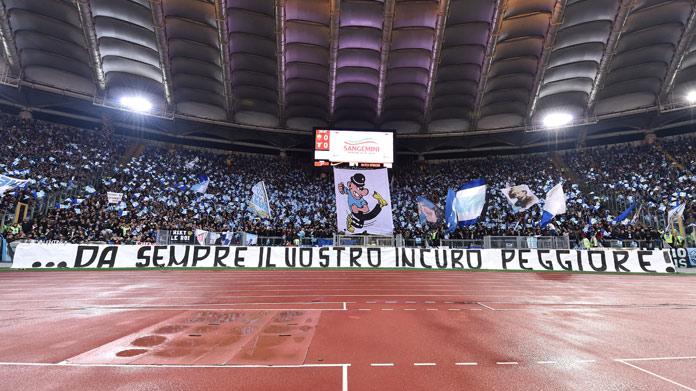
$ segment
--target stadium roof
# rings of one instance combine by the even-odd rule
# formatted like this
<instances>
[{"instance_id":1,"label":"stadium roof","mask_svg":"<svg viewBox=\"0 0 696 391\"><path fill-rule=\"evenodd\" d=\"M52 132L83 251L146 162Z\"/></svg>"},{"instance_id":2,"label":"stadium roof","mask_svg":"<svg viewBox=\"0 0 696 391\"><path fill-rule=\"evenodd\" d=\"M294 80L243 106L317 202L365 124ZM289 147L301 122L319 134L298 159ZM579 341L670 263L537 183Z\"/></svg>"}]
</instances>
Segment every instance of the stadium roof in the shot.
<instances>
[{"instance_id":1,"label":"stadium roof","mask_svg":"<svg viewBox=\"0 0 696 391\"><path fill-rule=\"evenodd\" d=\"M685 95L696 86L696 44L693 40L696 5L688 0L169 0L1 0L0 31L3 47L1 100L16 104L79 113L95 112L95 108L116 107L123 96L145 97L153 103L155 115L179 120L177 134L206 134L225 139L267 143L283 148L308 145L307 133L314 127L397 129L403 148L417 152L490 143L505 143L510 137L489 136L537 129L546 113L569 112L592 133L617 128L616 117L625 118L624 127L640 129L692 120ZM201 121L219 126L201 126Z\"/></svg>"}]
</instances>

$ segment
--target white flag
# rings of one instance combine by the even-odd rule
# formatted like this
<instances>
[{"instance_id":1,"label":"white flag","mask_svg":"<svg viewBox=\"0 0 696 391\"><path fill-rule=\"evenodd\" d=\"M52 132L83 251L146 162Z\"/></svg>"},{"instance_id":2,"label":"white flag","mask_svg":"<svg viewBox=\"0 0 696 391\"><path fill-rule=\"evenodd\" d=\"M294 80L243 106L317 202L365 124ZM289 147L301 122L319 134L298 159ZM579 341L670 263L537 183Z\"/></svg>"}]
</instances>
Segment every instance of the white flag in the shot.
<instances>
[{"instance_id":1,"label":"white flag","mask_svg":"<svg viewBox=\"0 0 696 391\"><path fill-rule=\"evenodd\" d=\"M541 222L541 226L545 227L556 215L560 215L566 213L566 198L562 187L562 183L559 183L552 188L546 195Z\"/></svg>"},{"instance_id":2,"label":"white flag","mask_svg":"<svg viewBox=\"0 0 696 391\"><path fill-rule=\"evenodd\" d=\"M108 204L118 204L122 201L123 195L123 193L109 192L107 192L107 196Z\"/></svg>"},{"instance_id":3,"label":"white flag","mask_svg":"<svg viewBox=\"0 0 696 391\"><path fill-rule=\"evenodd\" d=\"M539 200L537 196L532 192L528 185L524 184L525 185L519 185L503 188L501 191L511 206L514 213L525 211L538 204Z\"/></svg>"}]
</instances>

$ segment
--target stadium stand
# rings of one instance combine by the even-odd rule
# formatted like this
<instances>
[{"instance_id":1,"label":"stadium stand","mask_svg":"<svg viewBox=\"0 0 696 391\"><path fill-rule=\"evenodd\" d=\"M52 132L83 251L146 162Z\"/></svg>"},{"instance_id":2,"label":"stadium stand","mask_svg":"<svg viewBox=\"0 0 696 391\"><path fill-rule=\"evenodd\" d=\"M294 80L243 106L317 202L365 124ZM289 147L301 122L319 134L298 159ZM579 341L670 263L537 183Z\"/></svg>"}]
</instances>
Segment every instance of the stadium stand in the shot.
<instances>
[{"instance_id":1,"label":"stadium stand","mask_svg":"<svg viewBox=\"0 0 696 391\"><path fill-rule=\"evenodd\" d=\"M126 148L134 142L120 136L104 136L103 131L81 129L4 115L0 121L5 142L0 149L0 167L6 175L31 180L23 189L7 192L2 200L2 209L5 213L3 232L7 240L24 239L52 240L72 242L101 241L119 243L154 242L158 231L172 229L247 232L263 236L281 237L289 243L294 238L329 237L335 233L335 208L330 174L296 158L220 153L152 144L144 148ZM599 241L617 239L658 241L665 213L672 204L694 198L696 156L691 140L669 139L660 141L660 151L653 145L619 145L570 151L561 154L564 165L560 168L548 154L506 156L434 162L414 162L402 164L391 172L395 231L406 239L419 238L476 239L488 235L568 235L574 243L585 237L594 237ZM488 208L480 224L447 234L440 228L419 224L415 198L421 194L443 207L448 186L478 177L488 180ZM499 189L510 185L527 184L540 197L560 180L565 182L569 211L544 229L539 228L540 210L536 208L514 215ZM261 180L266 182L274 212L272 219L257 220L246 204L252 185ZM635 224L611 224L614 218L632 202L641 203L639 221ZM17 202L27 204L31 219L21 224L11 224ZM204 195L190 189L200 181L200 175L207 175L211 183ZM109 191L125 193L120 205L107 205L105 195ZM694 204L690 202L684 217L692 237L695 213Z\"/></svg>"}]
</instances>

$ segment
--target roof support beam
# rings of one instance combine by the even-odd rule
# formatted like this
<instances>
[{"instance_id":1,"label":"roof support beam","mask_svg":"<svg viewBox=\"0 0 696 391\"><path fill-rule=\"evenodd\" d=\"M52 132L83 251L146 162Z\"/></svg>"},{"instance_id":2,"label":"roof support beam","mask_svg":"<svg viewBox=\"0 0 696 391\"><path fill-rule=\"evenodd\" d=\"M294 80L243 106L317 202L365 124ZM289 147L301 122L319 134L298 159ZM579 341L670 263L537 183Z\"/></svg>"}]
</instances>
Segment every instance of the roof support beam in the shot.
<instances>
[{"instance_id":1,"label":"roof support beam","mask_svg":"<svg viewBox=\"0 0 696 391\"><path fill-rule=\"evenodd\" d=\"M445 26L449 12L450 0L440 0L435 31L435 37L432 48L432 54L428 79L426 89L426 97L424 111L424 122L422 130L427 131L427 127L430 122L432 106L432 98L433 98L437 72L441 57L441 50L444 39Z\"/></svg>"},{"instance_id":2,"label":"roof support beam","mask_svg":"<svg viewBox=\"0 0 696 391\"><path fill-rule=\"evenodd\" d=\"M20 59L12 30L10 26L9 20L4 2L0 3L0 40L3 46L3 50L6 58L12 70L15 74L18 78L22 70L21 69Z\"/></svg>"},{"instance_id":3,"label":"roof support beam","mask_svg":"<svg viewBox=\"0 0 696 391\"><path fill-rule=\"evenodd\" d=\"M222 72L227 114L228 119L232 119L234 111L234 97L231 85L231 71L229 49L229 36L227 24L227 9L225 0L215 0L215 8L218 31L218 39L220 47L220 57Z\"/></svg>"},{"instance_id":4,"label":"roof support beam","mask_svg":"<svg viewBox=\"0 0 696 391\"><path fill-rule=\"evenodd\" d=\"M82 25L83 33L85 37L91 60L94 76L98 86L99 91L103 92L106 88L106 83L105 76L102 65L102 59L100 54L98 40L95 29L91 7L89 0L78 0L75 2L79 12L80 20Z\"/></svg>"},{"instance_id":5,"label":"roof support beam","mask_svg":"<svg viewBox=\"0 0 696 391\"><path fill-rule=\"evenodd\" d=\"M170 60L168 48L168 40L166 34L166 23L162 4L162 0L150 0L150 4L153 18L153 23L160 61L160 66L162 74L162 79L165 92L166 103L169 105L173 104L173 97Z\"/></svg>"},{"instance_id":6,"label":"roof support beam","mask_svg":"<svg viewBox=\"0 0 696 391\"><path fill-rule=\"evenodd\" d=\"M386 84L386 78L390 48L391 36L395 10L395 0L385 0L384 5L384 16L381 47L381 54L379 74L378 96L377 103L377 122L381 124L382 120L385 84Z\"/></svg>"},{"instance_id":7,"label":"roof support beam","mask_svg":"<svg viewBox=\"0 0 696 391\"><path fill-rule=\"evenodd\" d=\"M587 114L589 115L593 112L594 106L598 92L602 85L605 76L609 69L610 64L617 45L627 19L633 6L635 0L621 0L618 11L613 23L609 37L605 46L604 52L589 96L587 106Z\"/></svg>"},{"instance_id":8,"label":"roof support beam","mask_svg":"<svg viewBox=\"0 0 696 391\"><path fill-rule=\"evenodd\" d=\"M329 89L329 109L329 122L333 123L334 120L335 106L336 76L337 66L337 56L339 44L340 12L340 4L341 0L331 0L331 10L330 33L330 55L329 64L330 68L329 81L330 84Z\"/></svg>"},{"instance_id":9,"label":"roof support beam","mask_svg":"<svg viewBox=\"0 0 696 391\"><path fill-rule=\"evenodd\" d=\"M492 64L493 56L494 55L502 22L502 15L507 4L507 0L498 0L495 9L488 41L486 47L486 51L481 71L481 75L478 83L470 129L476 129L480 115L481 106L486 86L488 73Z\"/></svg>"},{"instance_id":10,"label":"roof support beam","mask_svg":"<svg viewBox=\"0 0 696 391\"><path fill-rule=\"evenodd\" d=\"M275 0L276 14L276 48L277 64L278 114L279 124L281 127L285 126L286 90L286 80L285 76L286 62L286 21L285 14L286 4L287 0Z\"/></svg>"},{"instance_id":11,"label":"roof support beam","mask_svg":"<svg viewBox=\"0 0 696 391\"><path fill-rule=\"evenodd\" d=\"M696 24L696 4L692 2L691 7L691 11L686 25L674 54L661 88L659 99L659 103L661 104L666 101L673 88L676 77L679 72L684 59L687 53L687 49L690 45L692 41Z\"/></svg>"},{"instance_id":12,"label":"roof support beam","mask_svg":"<svg viewBox=\"0 0 696 391\"><path fill-rule=\"evenodd\" d=\"M548 31L545 38L541 57L538 65L532 90L534 94L529 106L528 113L528 118L531 119L534 113L545 74L558 31L560 28L562 22L567 0L557 0L553 10Z\"/></svg>"}]
</instances>

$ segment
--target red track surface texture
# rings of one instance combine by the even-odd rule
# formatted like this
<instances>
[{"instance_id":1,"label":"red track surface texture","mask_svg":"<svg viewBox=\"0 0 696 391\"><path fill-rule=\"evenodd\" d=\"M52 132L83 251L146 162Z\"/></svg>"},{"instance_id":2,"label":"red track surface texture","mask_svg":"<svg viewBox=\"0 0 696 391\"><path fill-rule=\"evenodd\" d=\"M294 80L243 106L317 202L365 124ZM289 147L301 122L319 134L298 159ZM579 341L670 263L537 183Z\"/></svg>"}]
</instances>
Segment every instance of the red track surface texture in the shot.
<instances>
[{"instance_id":1,"label":"red track surface texture","mask_svg":"<svg viewBox=\"0 0 696 391\"><path fill-rule=\"evenodd\" d=\"M185 390L635 390L696 390L696 278L672 276L388 271L79 271L71 272L0 272L0 390Z\"/></svg>"}]
</instances>

